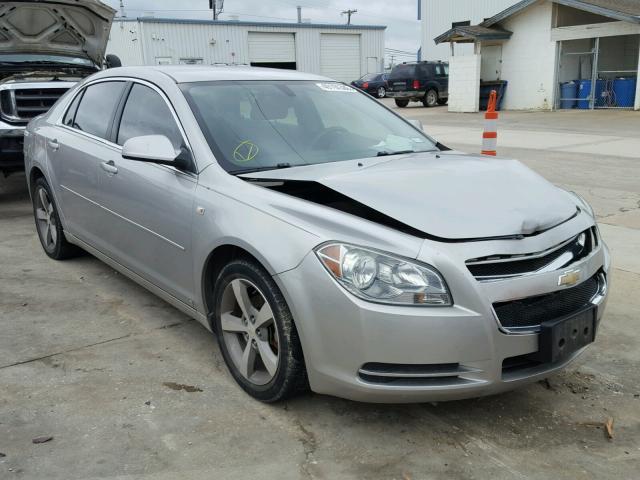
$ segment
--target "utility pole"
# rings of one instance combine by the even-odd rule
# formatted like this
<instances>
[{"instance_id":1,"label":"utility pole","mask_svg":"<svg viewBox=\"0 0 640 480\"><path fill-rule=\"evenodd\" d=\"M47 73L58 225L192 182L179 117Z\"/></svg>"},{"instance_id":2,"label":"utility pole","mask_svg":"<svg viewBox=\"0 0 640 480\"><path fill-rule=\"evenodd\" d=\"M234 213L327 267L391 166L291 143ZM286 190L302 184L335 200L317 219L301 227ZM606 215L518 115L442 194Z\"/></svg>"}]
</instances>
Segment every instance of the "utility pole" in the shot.
<instances>
[{"instance_id":1,"label":"utility pole","mask_svg":"<svg viewBox=\"0 0 640 480\"><path fill-rule=\"evenodd\" d=\"M340 12L344 15L345 13L347 16L347 25L350 25L351 23L351 16L356 13L357 13L357 9L350 9Z\"/></svg>"},{"instance_id":2,"label":"utility pole","mask_svg":"<svg viewBox=\"0 0 640 480\"><path fill-rule=\"evenodd\" d=\"M301 6L297 6L297 19L298 23L302 23L302 8Z\"/></svg>"},{"instance_id":3,"label":"utility pole","mask_svg":"<svg viewBox=\"0 0 640 480\"><path fill-rule=\"evenodd\" d=\"M124 0L120 0L120 6L119 4L120 10L120 17L122 18L126 18L126 14L124 4Z\"/></svg>"},{"instance_id":4,"label":"utility pole","mask_svg":"<svg viewBox=\"0 0 640 480\"><path fill-rule=\"evenodd\" d=\"M209 0L209 8L212 9L213 13L213 20L218 20L219 15L223 12L224 4L224 0Z\"/></svg>"}]
</instances>

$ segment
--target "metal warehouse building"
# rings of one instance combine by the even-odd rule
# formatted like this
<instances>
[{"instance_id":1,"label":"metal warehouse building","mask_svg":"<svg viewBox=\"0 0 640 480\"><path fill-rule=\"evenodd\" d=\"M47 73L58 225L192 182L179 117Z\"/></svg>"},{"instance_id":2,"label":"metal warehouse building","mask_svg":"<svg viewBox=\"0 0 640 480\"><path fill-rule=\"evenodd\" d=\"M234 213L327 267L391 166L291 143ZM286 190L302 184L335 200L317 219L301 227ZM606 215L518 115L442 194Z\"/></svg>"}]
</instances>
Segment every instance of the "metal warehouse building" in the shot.
<instances>
[{"instance_id":1,"label":"metal warehouse building","mask_svg":"<svg viewBox=\"0 0 640 480\"><path fill-rule=\"evenodd\" d=\"M186 20L142 17L135 19L118 19L113 23L107 51L120 57L124 65L195 64L249 64L256 66L293 69L327 76L334 79L347 82L360 78L363 74L383 71L384 61L385 26L361 25L341 25L302 23L270 23L239 21Z\"/></svg>"}]
</instances>

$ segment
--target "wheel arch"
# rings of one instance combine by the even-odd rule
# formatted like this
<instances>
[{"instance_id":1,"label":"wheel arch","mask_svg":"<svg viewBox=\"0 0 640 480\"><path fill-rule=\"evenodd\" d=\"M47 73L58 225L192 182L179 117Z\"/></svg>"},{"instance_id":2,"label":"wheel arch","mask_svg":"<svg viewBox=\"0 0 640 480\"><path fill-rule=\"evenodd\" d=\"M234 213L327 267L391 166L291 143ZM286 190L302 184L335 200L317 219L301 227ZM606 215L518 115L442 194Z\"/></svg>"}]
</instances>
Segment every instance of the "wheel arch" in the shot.
<instances>
[{"instance_id":1,"label":"wheel arch","mask_svg":"<svg viewBox=\"0 0 640 480\"><path fill-rule=\"evenodd\" d=\"M436 82L430 81L426 83L425 90L425 95L430 90L435 90L439 97L440 93L440 85Z\"/></svg>"},{"instance_id":2,"label":"wheel arch","mask_svg":"<svg viewBox=\"0 0 640 480\"><path fill-rule=\"evenodd\" d=\"M33 166L29 172L28 181L29 192L31 196L35 187L35 184L38 178L44 178L46 181L46 177L42 169L38 166Z\"/></svg>"},{"instance_id":3,"label":"wheel arch","mask_svg":"<svg viewBox=\"0 0 640 480\"><path fill-rule=\"evenodd\" d=\"M231 261L240 258L246 258L254 261L265 269L269 275L275 275L274 270L264 257L248 245L240 241L232 241L228 239L212 249L205 260L201 275L201 294L206 316L212 331L215 331L215 323L212 316L214 309L213 303L215 296L214 294L215 282L219 273L223 267Z\"/></svg>"}]
</instances>

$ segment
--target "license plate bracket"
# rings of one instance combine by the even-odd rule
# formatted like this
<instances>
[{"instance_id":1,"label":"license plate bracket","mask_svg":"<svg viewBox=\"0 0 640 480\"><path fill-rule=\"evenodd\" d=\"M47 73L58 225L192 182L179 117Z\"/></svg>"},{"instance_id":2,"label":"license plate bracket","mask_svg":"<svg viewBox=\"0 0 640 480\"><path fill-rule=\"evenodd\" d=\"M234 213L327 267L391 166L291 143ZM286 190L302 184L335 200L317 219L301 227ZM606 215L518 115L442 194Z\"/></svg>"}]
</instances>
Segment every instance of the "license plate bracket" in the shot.
<instances>
[{"instance_id":1,"label":"license plate bracket","mask_svg":"<svg viewBox=\"0 0 640 480\"><path fill-rule=\"evenodd\" d=\"M539 337L539 346L538 351L529 357L533 360L543 363L557 363L567 358L573 353L594 341L596 332L596 317L597 307L591 306L576 313L556 319L542 322Z\"/></svg>"}]
</instances>

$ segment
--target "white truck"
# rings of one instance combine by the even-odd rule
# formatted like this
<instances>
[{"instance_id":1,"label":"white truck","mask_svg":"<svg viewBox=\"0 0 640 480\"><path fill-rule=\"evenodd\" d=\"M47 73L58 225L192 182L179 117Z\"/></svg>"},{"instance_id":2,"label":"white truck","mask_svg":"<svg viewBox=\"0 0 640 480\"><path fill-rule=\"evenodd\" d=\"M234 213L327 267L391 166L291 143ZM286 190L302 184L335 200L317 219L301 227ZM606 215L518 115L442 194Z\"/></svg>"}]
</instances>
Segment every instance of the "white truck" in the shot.
<instances>
[{"instance_id":1,"label":"white truck","mask_svg":"<svg viewBox=\"0 0 640 480\"><path fill-rule=\"evenodd\" d=\"M17 0L0 2L0 174L6 175L24 169L23 150L23 133L26 125L31 119L48 111L61 96L78 81L103 68L121 66L118 57L105 54L115 10L97 0Z\"/></svg>"}]
</instances>

